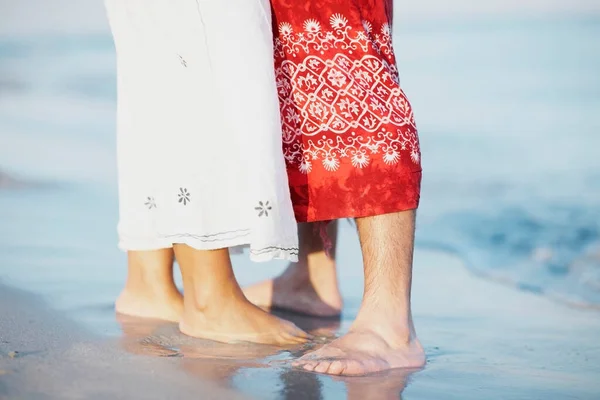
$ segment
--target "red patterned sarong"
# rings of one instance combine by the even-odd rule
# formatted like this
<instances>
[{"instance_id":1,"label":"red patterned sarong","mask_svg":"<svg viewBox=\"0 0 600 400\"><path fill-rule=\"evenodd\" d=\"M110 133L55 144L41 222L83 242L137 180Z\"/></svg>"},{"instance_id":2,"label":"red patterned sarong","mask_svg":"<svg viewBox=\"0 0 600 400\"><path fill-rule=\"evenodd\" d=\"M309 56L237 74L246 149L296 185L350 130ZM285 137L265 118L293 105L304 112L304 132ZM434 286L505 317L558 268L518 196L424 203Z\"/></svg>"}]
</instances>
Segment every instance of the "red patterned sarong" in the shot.
<instances>
[{"instance_id":1,"label":"red patterned sarong","mask_svg":"<svg viewBox=\"0 0 600 400\"><path fill-rule=\"evenodd\" d=\"M295 214L299 222L325 221L342 218L371 216L418 208L421 178L421 160L417 131L411 107L400 86L392 44L391 28L392 0L272 0L273 23L275 38L275 67L283 130L283 146Z\"/></svg>"}]
</instances>

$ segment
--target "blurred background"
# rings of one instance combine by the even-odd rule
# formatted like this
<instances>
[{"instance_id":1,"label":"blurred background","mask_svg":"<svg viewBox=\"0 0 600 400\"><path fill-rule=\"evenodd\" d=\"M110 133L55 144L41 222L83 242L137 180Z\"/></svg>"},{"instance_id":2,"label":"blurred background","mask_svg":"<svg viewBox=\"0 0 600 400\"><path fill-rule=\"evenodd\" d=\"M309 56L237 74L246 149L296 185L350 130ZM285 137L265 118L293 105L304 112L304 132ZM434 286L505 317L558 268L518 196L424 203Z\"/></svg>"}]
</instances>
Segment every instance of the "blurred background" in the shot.
<instances>
[{"instance_id":1,"label":"blurred background","mask_svg":"<svg viewBox=\"0 0 600 400\"><path fill-rule=\"evenodd\" d=\"M418 246L429 246L458 254L473 272L580 306L600 308L600 2L592 0L562 1L553 0L455 1L428 0L416 2L396 1L394 38L402 84L413 104L419 125L423 152L424 182L417 238ZM115 79L115 55L101 0L1 0L0 5L0 183L0 194L0 272L32 289L38 279L47 291L48 271L85 259L90 263L84 268L74 268L54 283L63 284L95 274L106 276L107 263L122 276L122 255L116 252ZM22 250L30 248L27 263L39 266L40 273L32 274L30 269L4 267L23 264Z\"/></svg>"}]
</instances>

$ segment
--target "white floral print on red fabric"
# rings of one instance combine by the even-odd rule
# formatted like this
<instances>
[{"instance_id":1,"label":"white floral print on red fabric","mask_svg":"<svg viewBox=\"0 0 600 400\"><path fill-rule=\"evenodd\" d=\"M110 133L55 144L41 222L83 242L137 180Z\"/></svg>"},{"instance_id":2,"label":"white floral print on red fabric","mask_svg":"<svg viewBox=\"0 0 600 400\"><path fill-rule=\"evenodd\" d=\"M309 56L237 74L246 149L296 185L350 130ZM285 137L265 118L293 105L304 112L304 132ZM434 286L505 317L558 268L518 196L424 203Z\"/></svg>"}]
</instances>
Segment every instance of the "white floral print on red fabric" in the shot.
<instances>
[{"instance_id":1,"label":"white floral print on red fabric","mask_svg":"<svg viewBox=\"0 0 600 400\"><path fill-rule=\"evenodd\" d=\"M318 21L310 19L303 23L304 32L294 32L292 25L285 22L279 23L279 36L275 41L276 55L284 59L276 69L277 90L280 99L283 130L284 155L289 165L293 165L305 174L311 171L313 162L320 161L327 171L336 171L339 167L341 158L349 158L354 167L362 168L368 165L374 157L378 157L389 165L397 164L404 153L417 165L420 161L420 152L416 125L411 107L400 87L396 66L388 63L382 55L393 55L389 24L384 24L375 32L371 22L363 20L362 27L348 26L348 21L342 14L334 14L330 19L330 27L323 27Z\"/></svg>"}]
</instances>

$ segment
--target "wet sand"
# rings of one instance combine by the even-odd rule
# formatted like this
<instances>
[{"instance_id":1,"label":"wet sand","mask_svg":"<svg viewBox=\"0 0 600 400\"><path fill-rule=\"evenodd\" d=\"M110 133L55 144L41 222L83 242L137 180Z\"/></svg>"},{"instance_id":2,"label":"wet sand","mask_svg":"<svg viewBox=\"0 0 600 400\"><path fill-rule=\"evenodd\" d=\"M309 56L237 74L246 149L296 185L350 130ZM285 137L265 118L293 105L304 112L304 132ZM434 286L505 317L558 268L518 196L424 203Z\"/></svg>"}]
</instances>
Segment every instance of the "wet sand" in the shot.
<instances>
[{"instance_id":1,"label":"wet sand","mask_svg":"<svg viewBox=\"0 0 600 400\"><path fill-rule=\"evenodd\" d=\"M136 399L195 398L316 399L455 399L596 399L600 394L600 317L594 312L569 308L533 294L525 293L474 277L465 270L458 259L443 253L419 250L415 256L414 308L418 331L428 353L428 366L420 372L398 371L362 378L337 378L317 375L289 369L288 361L308 349L299 348L288 351L267 346L225 345L188 338L178 333L175 325L115 316L107 303L102 309L119 327L119 335L100 335L77 322L72 313L50 309L43 298L5 286L0 286L0 398L5 399ZM320 337L314 346L347 328L356 311L360 293L346 294L348 286L344 286L347 305L341 322L287 316L306 329L311 330ZM357 280L352 276L360 271L352 267L347 271L341 270L342 281Z\"/></svg>"},{"instance_id":2,"label":"wet sand","mask_svg":"<svg viewBox=\"0 0 600 400\"><path fill-rule=\"evenodd\" d=\"M242 399L247 397L208 381L204 382L185 373L178 373L179 359L138 357L116 343L94 335L56 311L51 310L36 296L0 284L0 399L143 399L198 398L199 389L205 399Z\"/></svg>"}]
</instances>

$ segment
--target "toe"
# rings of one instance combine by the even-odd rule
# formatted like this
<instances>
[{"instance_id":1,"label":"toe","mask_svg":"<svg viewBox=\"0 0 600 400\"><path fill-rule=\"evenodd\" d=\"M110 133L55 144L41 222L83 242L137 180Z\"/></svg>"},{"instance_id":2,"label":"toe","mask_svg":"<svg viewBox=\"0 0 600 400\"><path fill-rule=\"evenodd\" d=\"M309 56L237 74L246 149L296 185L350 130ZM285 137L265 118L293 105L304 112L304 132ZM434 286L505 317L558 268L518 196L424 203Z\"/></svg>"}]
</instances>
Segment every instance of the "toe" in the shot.
<instances>
[{"instance_id":1,"label":"toe","mask_svg":"<svg viewBox=\"0 0 600 400\"><path fill-rule=\"evenodd\" d=\"M291 334L296 337L299 338L306 340L312 339L314 337L313 336L297 327L294 324Z\"/></svg>"},{"instance_id":2,"label":"toe","mask_svg":"<svg viewBox=\"0 0 600 400\"><path fill-rule=\"evenodd\" d=\"M307 362L300 366L305 370L308 371L314 371L316 366L319 364L316 362Z\"/></svg>"},{"instance_id":3,"label":"toe","mask_svg":"<svg viewBox=\"0 0 600 400\"><path fill-rule=\"evenodd\" d=\"M289 342L293 344L297 344L300 345L306 343L308 340L306 338L295 336L291 336L288 341Z\"/></svg>"},{"instance_id":4,"label":"toe","mask_svg":"<svg viewBox=\"0 0 600 400\"><path fill-rule=\"evenodd\" d=\"M299 344L304 343L310 339L311 335L299 328L294 324L288 321L278 319L279 327L280 328L279 335L279 344Z\"/></svg>"},{"instance_id":5,"label":"toe","mask_svg":"<svg viewBox=\"0 0 600 400\"><path fill-rule=\"evenodd\" d=\"M346 367L344 371L344 375L361 375L367 372L364 367L361 363L355 360L348 360L346 363Z\"/></svg>"},{"instance_id":6,"label":"toe","mask_svg":"<svg viewBox=\"0 0 600 400\"><path fill-rule=\"evenodd\" d=\"M302 367L308 363L312 362L311 361L310 359L306 359L303 357L300 358L295 360L291 362L292 367L296 367L298 368Z\"/></svg>"},{"instance_id":7,"label":"toe","mask_svg":"<svg viewBox=\"0 0 600 400\"><path fill-rule=\"evenodd\" d=\"M335 375L342 375L346 367L344 362L340 360L336 360L332 362L331 363L328 369L328 370L324 372L330 374Z\"/></svg>"},{"instance_id":8,"label":"toe","mask_svg":"<svg viewBox=\"0 0 600 400\"><path fill-rule=\"evenodd\" d=\"M354 376L367 375L365 374L375 373L384 370L389 369L384 362L380 362L379 360L368 360L364 361L354 360L347 360L343 374L343 375Z\"/></svg>"},{"instance_id":9,"label":"toe","mask_svg":"<svg viewBox=\"0 0 600 400\"><path fill-rule=\"evenodd\" d=\"M292 365L296 367L302 367L307 364L315 364L312 366L316 366L321 361L325 358L321 355L319 350L315 350L317 351L312 351L308 352L296 360L292 362Z\"/></svg>"},{"instance_id":10,"label":"toe","mask_svg":"<svg viewBox=\"0 0 600 400\"><path fill-rule=\"evenodd\" d=\"M289 323L287 331L289 336L295 338L300 342L305 342L309 340L312 340L314 337L310 334L301 329L294 324L293 323Z\"/></svg>"},{"instance_id":11,"label":"toe","mask_svg":"<svg viewBox=\"0 0 600 400\"><path fill-rule=\"evenodd\" d=\"M331 363L331 361L320 361L314 368L314 372L321 373L326 373L330 367Z\"/></svg>"},{"instance_id":12,"label":"toe","mask_svg":"<svg viewBox=\"0 0 600 400\"><path fill-rule=\"evenodd\" d=\"M295 332L293 333L287 333L283 336L285 342L293 344L302 344L308 342L308 337L297 334Z\"/></svg>"}]
</instances>

